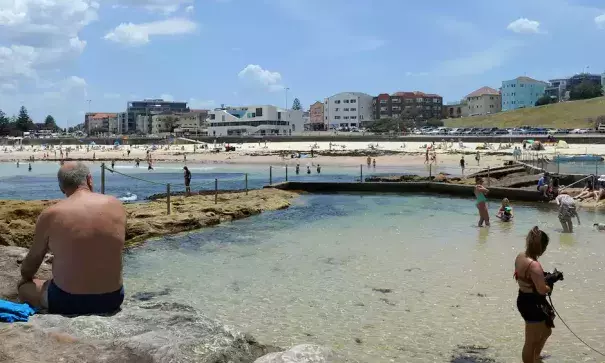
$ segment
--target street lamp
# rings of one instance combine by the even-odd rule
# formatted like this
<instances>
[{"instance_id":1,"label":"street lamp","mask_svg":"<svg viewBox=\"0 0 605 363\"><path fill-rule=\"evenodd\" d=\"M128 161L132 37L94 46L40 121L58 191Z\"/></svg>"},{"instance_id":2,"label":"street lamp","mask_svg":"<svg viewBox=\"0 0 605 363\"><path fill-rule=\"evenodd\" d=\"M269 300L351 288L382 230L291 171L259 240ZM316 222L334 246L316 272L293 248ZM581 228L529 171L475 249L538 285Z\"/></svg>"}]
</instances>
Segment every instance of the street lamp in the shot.
<instances>
[{"instance_id":1,"label":"street lamp","mask_svg":"<svg viewBox=\"0 0 605 363\"><path fill-rule=\"evenodd\" d=\"M288 87L286 87L285 90L285 95L286 103L285 108L287 112L288 109L288 92L290 88Z\"/></svg>"}]
</instances>

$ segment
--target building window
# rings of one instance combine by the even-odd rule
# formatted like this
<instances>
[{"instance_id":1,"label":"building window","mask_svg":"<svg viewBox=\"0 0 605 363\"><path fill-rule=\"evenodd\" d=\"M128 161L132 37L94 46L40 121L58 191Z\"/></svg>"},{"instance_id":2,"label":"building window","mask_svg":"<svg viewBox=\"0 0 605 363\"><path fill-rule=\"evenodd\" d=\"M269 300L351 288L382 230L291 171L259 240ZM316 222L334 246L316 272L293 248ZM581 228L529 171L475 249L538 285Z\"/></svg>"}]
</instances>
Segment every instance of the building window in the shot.
<instances>
[{"instance_id":1,"label":"building window","mask_svg":"<svg viewBox=\"0 0 605 363\"><path fill-rule=\"evenodd\" d=\"M278 120L281 120L282 113L280 112L278 112L277 115Z\"/></svg>"},{"instance_id":2,"label":"building window","mask_svg":"<svg viewBox=\"0 0 605 363\"><path fill-rule=\"evenodd\" d=\"M354 108L350 108L350 111L355 111L358 109Z\"/></svg>"},{"instance_id":3,"label":"building window","mask_svg":"<svg viewBox=\"0 0 605 363\"><path fill-rule=\"evenodd\" d=\"M339 108L335 108L335 111L339 111Z\"/></svg>"},{"instance_id":4,"label":"building window","mask_svg":"<svg viewBox=\"0 0 605 363\"><path fill-rule=\"evenodd\" d=\"M349 103L349 102L348 98L347 100L342 101L345 103Z\"/></svg>"},{"instance_id":5,"label":"building window","mask_svg":"<svg viewBox=\"0 0 605 363\"><path fill-rule=\"evenodd\" d=\"M357 119L357 116L350 116L350 119Z\"/></svg>"},{"instance_id":6,"label":"building window","mask_svg":"<svg viewBox=\"0 0 605 363\"><path fill-rule=\"evenodd\" d=\"M423 98L418 98L417 97L416 102L423 102Z\"/></svg>"},{"instance_id":7,"label":"building window","mask_svg":"<svg viewBox=\"0 0 605 363\"><path fill-rule=\"evenodd\" d=\"M438 98L434 98L433 101L435 103L440 103L440 99Z\"/></svg>"},{"instance_id":8,"label":"building window","mask_svg":"<svg viewBox=\"0 0 605 363\"><path fill-rule=\"evenodd\" d=\"M394 103L401 103L401 99L399 98L391 98L391 102Z\"/></svg>"},{"instance_id":9,"label":"building window","mask_svg":"<svg viewBox=\"0 0 605 363\"><path fill-rule=\"evenodd\" d=\"M339 100L335 100L334 102L335 104L339 104L342 102Z\"/></svg>"},{"instance_id":10,"label":"building window","mask_svg":"<svg viewBox=\"0 0 605 363\"><path fill-rule=\"evenodd\" d=\"M338 116L335 116L334 119L339 119L342 117Z\"/></svg>"},{"instance_id":11,"label":"building window","mask_svg":"<svg viewBox=\"0 0 605 363\"><path fill-rule=\"evenodd\" d=\"M347 120L350 118L347 116L345 116L342 118Z\"/></svg>"},{"instance_id":12,"label":"building window","mask_svg":"<svg viewBox=\"0 0 605 363\"><path fill-rule=\"evenodd\" d=\"M350 103L356 103L356 99L352 99L351 98Z\"/></svg>"},{"instance_id":13,"label":"building window","mask_svg":"<svg viewBox=\"0 0 605 363\"><path fill-rule=\"evenodd\" d=\"M524 87L524 84L520 84L520 87Z\"/></svg>"},{"instance_id":14,"label":"building window","mask_svg":"<svg viewBox=\"0 0 605 363\"><path fill-rule=\"evenodd\" d=\"M255 115L258 117L262 117L263 115L263 111L262 113L263 109L261 108L256 108L255 113Z\"/></svg>"},{"instance_id":15,"label":"building window","mask_svg":"<svg viewBox=\"0 0 605 363\"><path fill-rule=\"evenodd\" d=\"M382 104L384 104L388 103L387 100L384 99L380 100L381 105Z\"/></svg>"},{"instance_id":16,"label":"building window","mask_svg":"<svg viewBox=\"0 0 605 363\"><path fill-rule=\"evenodd\" d=\"M344 108L343 111L349 111L349 108Z\"/></svg>"},{"instance_id":17,"label":"building window","mask_svg":"<svg viewBox=\"0 0 605 363\"><path fill-rule=\"evenodd\" d=\"M225 115L222 115L222 121L225 121Z\"/></svg>"},{"instance_id":18,"label":"building window","mask_svg":"<svg viewBox=\"0 0 605 363\"><path fill-rule=\"evenodd\" d=\"M217 115L213 114L210 114L210 120L215 120L215 116Z\"/></svg>"}]
</instances>

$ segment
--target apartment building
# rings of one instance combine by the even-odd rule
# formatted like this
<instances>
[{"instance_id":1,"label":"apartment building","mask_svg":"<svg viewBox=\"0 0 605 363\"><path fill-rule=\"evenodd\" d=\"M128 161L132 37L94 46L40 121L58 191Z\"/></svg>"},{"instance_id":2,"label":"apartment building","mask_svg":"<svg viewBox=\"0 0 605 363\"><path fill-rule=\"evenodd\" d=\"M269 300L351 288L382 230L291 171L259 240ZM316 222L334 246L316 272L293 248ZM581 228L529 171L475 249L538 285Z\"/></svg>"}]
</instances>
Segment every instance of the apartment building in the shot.
<instances>
[{"instance_id":1,"label":"apartment building","mask_svg":"<svg viewBox=\"0 0 605 363\"><path fill-rule=\"evenodd\" d=\"M549 80L549 84L545 90L545 94L553 99L560 101L568 100L570 92L568 90L568 78L563 78L561 79L553 79Z\"/></svg>"},{"instance_id":2,"label":"apartment building","mask_svg":"<svg viewBox=\"0 0 605 363\"><path fill-rule=\"evenodd\" d=\"M412 92L397 92L390 95L385 93L381 94L374 98L372 102L374 119L394 118L413 119L419 121L433 119L441 119L443 111L443 99L440 95L434 94L429 94L418 91Z\"/></svg>"},{"instance_id":3,"label":"apartment building","mask_svg":"<svg viewBox=\"0 0 605 363\"><path fill-rule=\"evenodd\" d=\"M329 129L337 129L341 127L351 128L352 127L359 127L373 120L372 105L373 97L367 94L359 92L342 92L329 97L324 100L324 121Z\"/></svg>"},{"instance_id":4,"label":"apartment building","mask_svg":"<svg viewBox=\"0 0 605 363\"><path fill-rule=\"evenodd\" d=\"M478 89L465 97L467 108L468 116L474 116L491 114L499 112L502 110L502 99L499 91L486 86Z\"/></svg>"},{"instance_id":5,"label":"apartment building","mask_svg":"<svg viewBox=\"0 0 605 363\"><path fill-rule=\"evenodd\" d=\"M443 118L456 118L465 117L469 116L469 109L468 104L466 99L457 102L449 103L443 106Z\"/></svg>"},{"instance_id":6,"label":"apartment building","mask_svg":"<svg viewBox=\"0 0 605 363\"><path fill-rule=\"evenodd\" d=\"M324 114L324 102L317 101L309 107L309 122L308 129L312 131L322 131L328 129Z\"/></svg>"},{"instance_id":7,"label":"apartment building","mask_svg":"<svg viewBox=\"0 0 605 363\"><path fill-rule=\"evenodd\" d=\"M114 130L117 124L117 120L118 114L114 113L85 113L85 129L88 134L103 133L115 133Z\"/></svg>"},{"instance_id":8,"label":"apartment building","mask_svg":"<svg viewBox=\"0 0 605 363\"><path fill-rule=\"evenodd\" d=\"M502 100L502 111L508 111L521 108L534 107L538 99L543 96L548 85L548 83L530 78L531 77L522 76L514 79L502 82L501 94Z\"/></svg>"},{"instance_id":9,"label":"apartment building","mask_svg":"<svg viewBox=\"0 0 605 363\"><path fill-rule=\"evenodd\" d=\"M151 133L152 131L149 124L147 129L138 129L137 124L138 116L142 115L147 116L151 116L160 114L175 113L186 113L190 111L187 106L187 102L182 102L166 101L162 99L145 99L141 101L129 101L127 104L126 119L122 119L121 126L122 133L133 133L137 132L145 134Z\"/></svg>"},{"instance_id":10,"label":"apartment building","mask_svg":"<svg viewBox=\"0 0 605 363\"><path fill-rule=\"evenodd\" d=\"M208 135L213 136L223 136L256 135L260 136L271 135L290 135L304 131L304 119L302 110L286 110L270 105L253 105L247 106L218 108L208 113Z\"/></svg>"},{"instance_id":11,"label":"apartment building","mask_svg":"<svg viewBox=\"0 0 605 363\"><path fill-rule=\"evenodd\" d=\"M186 113L172 113L166 112L161 114L157 114L149 116L145 115L138 115L136 122L136 130L148 130L150 134L162 134L166 133L185 134L192 134L203 135L207 134L207 125L206 121L208 116L208 110L193 110ZM147 134L147 132L137 131L137 133Z\"/></svg>"}]
</instances>

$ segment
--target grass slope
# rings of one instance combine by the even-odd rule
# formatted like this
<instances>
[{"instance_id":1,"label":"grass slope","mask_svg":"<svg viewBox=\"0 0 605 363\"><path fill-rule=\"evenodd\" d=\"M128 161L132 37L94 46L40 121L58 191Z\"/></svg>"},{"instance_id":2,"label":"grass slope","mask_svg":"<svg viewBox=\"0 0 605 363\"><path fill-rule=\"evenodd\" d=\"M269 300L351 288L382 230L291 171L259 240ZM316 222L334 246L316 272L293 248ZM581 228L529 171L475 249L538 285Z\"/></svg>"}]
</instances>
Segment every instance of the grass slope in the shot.
<instances>
[{"instance_id":1,"label":"grass slope","mask_svg":"<svg viewBox=\"0 0 605 363\"><path fill-rule=\"evenodd\" d=\"M497 127L501 128L516 127L524 125L540 127L567 128L593 128L595 125L595 119L599 116L605 115L605 97L600 97L588 100L572 101L531 108L526 108L513 111L503 112L486 116L478 116L444 120L445 126L452 127Z\"/></svg>"}]
</instances>

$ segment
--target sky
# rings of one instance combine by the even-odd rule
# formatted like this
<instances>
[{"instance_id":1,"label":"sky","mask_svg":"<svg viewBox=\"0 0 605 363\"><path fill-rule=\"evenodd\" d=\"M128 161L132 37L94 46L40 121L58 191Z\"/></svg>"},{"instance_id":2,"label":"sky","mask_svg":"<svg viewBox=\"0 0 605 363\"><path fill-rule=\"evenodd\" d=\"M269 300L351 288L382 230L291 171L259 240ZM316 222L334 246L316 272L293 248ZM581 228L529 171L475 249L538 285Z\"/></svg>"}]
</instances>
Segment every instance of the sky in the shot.
<instances>
[{"instance_id":1,"label":"sky","mask_svg":"<svg viewBox=\"0 0 605 363\"><path fill-rule=\"evenodd\" d=\"M543 80L567 76L584 71L603 73L605 69L605 2L594 0L509 0L505 2L478 0L450 1L366 0L0 0L0 109L10 115L17 113L21 105L25 105L35 122L42 122L47 114L53 115L61 127L83 122L85 112L120 112L125 110L127 101L148 98L187 101L191 108L213 108L222 105L272 104L283 107L297 96L305 109L316 101L344 91L364 92L372 95L415 90L443 95L445 102L453 102L483 86L498 88L502 81L524 75Z\"/></svg>"}]
</instances>

